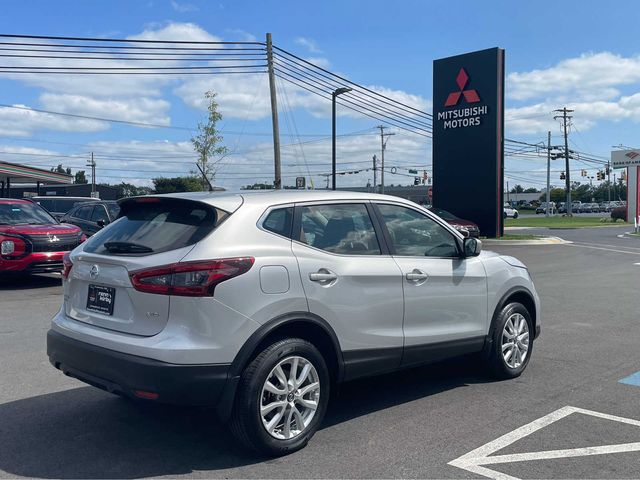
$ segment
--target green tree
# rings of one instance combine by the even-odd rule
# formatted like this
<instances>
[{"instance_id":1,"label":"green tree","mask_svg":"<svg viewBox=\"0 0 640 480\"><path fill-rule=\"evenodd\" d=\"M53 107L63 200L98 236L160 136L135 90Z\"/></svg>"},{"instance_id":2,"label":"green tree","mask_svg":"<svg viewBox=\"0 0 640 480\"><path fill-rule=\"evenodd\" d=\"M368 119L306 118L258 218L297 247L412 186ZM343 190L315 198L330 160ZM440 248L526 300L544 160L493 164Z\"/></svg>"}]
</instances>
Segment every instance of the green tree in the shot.
<instances>
[{"instance_id":1,"label":"green tree","mask_svg":"<svg viewBox=\"0 0 640 480\"><path fill-rule=\"evenodd\" d=\"M524 193L539 193L539 190L533 187L530 187L526 189L525 188Z\"/></svg>"},{"instance_id":2,"label":"green tree","mask_svg":"<svg viewBox=\"0 0 640 480\"><path fill-rule=\"evenodd\" d=\"M201 179L195 176L183 176L185 177L162 178L156 178L152 180L154 185L154 190L156 194L169 193L187 192L194 191L200 191L202 187Z\"/></svg>"},{"instance_id":3,"label":"green tree","mask_svg":"<svg viewBox=\"0 0 640 480\"><path fill-rule=\"evenodd\" d=\"M274 185L269 183L255 183L253 184L246 185L240 188L243 190L259 190L274 189Z\"/></svg>"},{"instance_id":4,"label":"green tree","mask_svg":"<svg viewBox=\"0 0 640 480\"><path fill-rule=\"evenodd\" d=\"M65 169L62 164L58 164L57 167L52 167L51 170L52 172L64 174L71 174L71 169L72 168L68 167Z\"/></svg>"},{"instance_id":5,"label":"green tree","mask_svg":"<svg viewBox=\"0 0 640 480\"><path fill-rule=\"evenodd\" d=\"M524 188L521 185L517 184L510 190L510 193L522 193L524 192Z\"/></svg>"},{"instance_id":6,"label":"green tree","mask_svg":"<svg viewBox=\"0 0 640 480\"><path fill-rule=\"evenodd\" d=\"M75 173L75 179L74 183L77 184L87 184L88 182L86 175L84 170L80 170Z\"/></svg>"},{"instance_id":7,"label":"green tree","mask_svg":"<svg viewBox=\"0 0 640 480\"><path fill-rule=\"evenodd\" d=\"M118 189L116 194L117 198L131 197L132 196L147 195L153 192L152 188L145 186L138 186L124 182L114 186Z\"/></svg>"},{"instance_id":8,"label":"green tree","mask_svg":"<svg viewBox=\"0 0 640 480\"><path fill-rule=\"evenodd\" d=\"M212 181L215 181L216 165L228 152L227 148L221 145L223 138L219 133L217 127L217 123L222 119L222 115L218 111L218 105L215 100L216 93L207 90L205 97L208 101L208 114L206 122L198 122L198 134L191 138L194 149L198 155L198 164L204 175ZM208 189L208 183L205 178L202 178L201 188L204 190ZM220 157L216 160L211 162L211 157Z\"/></svg>"}]
</instances>

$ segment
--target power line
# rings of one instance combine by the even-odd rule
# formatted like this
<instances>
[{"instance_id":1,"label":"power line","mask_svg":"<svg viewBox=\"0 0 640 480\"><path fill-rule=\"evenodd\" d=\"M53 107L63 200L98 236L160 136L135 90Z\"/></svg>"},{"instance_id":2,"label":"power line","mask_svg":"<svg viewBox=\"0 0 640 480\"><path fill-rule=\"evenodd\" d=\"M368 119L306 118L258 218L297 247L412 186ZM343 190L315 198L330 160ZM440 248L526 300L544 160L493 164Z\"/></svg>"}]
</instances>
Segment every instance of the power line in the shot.
<instances>
[{"instance_id":1,"label":"power line","mask_svg":"<svg viewBox=\"0 0 640 480\"><path fill-rule=\"evenodd\" d=\"M366 92L362 92L355 88L346 94L351 97L358 98L370 104L377 102L387 105L402 111L408 112L410 117L415 118L425 117L430 123L432 117L427 114L417 113L414 109L388 97L378 94L378 96L371 95ZM318 71L282 56L277 56L276 61L293 68L297 71L312 75L315 79L320 80L323 84L328 85L331 90L343 85L343 82L323 73L323 71ZM367 99L361 98L363 96L369 97ZM378 108L383 108L378 105Z\"/></svg>"},{"instance_id":2,"label":"power line","mask_svg":"<svg viewBox=\"0 0 640 480\"><path fill-rule=\"evenodd\" d=\"M410 106L374 91L341 76L333 73L285 50L274 46L275 49L311 67L338 78L341 82L346 82L354 86L358 89L361 89L368 93L388 100L392 100L399 104L426 116L432 118L432 114Z\"/></svg>"},{"instance_id":3,"label":"power line","mask_svg":"<svg viewBox=\"0 0 640 480\"><path fill-rule=\"evenodd\" d=\"M107 38L85 37L51 36L25 35L21 34L0 34L0 38L13 38L24 39L47 40L80 41L98 42L121 43L162 44L214 45L265 45L261 42L253 41L221 41L169 40L134 39L121 39Z\"/></svg>"},{"instance_id":4,"label":"power line","mask_svg":"<svg viewBox=\"0 0 640 480\"><path fill-rule=\"evenodd\" d=\"M389 120L385 120L379 116L376 116L344 103L341 101L338 103L346 108L348 108L368 117L375 119L379 121L382 120L395 127L402 129L411 133L425 137L431 137L430 133L423 133L415 130L415 126L411 129L393 122L393 119ZM329 98L322 93L318 93L290 78L287 78L287 75L284 76L276 72L276 76L298 87L327 99ZM319 88L314 85L307 82L301 81L313 88Z\"/></svg>"}]
</instances>

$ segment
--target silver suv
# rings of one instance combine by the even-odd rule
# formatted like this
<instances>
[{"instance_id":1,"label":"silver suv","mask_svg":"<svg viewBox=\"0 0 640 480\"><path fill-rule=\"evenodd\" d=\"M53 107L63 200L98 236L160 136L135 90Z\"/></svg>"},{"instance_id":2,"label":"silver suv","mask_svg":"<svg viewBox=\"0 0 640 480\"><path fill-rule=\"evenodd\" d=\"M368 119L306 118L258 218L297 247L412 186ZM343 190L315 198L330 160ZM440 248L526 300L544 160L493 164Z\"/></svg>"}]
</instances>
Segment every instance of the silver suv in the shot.
<instances>
[{"instance_id":1,"label":"silver suv","mask_svg":"<svg viewBox=\"0 0 640 480\"><path fill-rule=\"evenodd\" d=\"M447 223L417 204L390 196L341 192L298 191L236 194L196 193L131 198L121 201L120 218L93 236L64 259L64 301L48 332L48 354L52 364L66 374L107 391L143 401L215 406L241 443L268 455L281 455L302 448L320 427L332 387L341 382L420 365L458 355L475 353L483 358L492 374L504 379L519 376L531 358L533 341L540 331L539 300L527 268L515 258L481 251L480 240L464 237Z\"/></svg>"}]
</instances>

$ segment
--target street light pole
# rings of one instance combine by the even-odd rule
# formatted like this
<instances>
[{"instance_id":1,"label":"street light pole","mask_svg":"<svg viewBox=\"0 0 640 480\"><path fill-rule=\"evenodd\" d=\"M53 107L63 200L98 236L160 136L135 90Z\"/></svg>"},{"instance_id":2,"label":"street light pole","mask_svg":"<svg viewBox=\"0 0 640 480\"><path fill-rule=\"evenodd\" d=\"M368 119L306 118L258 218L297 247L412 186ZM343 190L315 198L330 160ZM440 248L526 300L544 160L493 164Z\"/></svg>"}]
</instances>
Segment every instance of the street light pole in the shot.
<instances>
[{"instance_id":1,"label":"street light pole","mask_svg":"<svg viewBox=\"0 0 640 480\"><path fill-rule=\"evenodd\" d=\"M352 91L352 88L347 87L343 87L337 89L332 92L332 190L336 190L336 97L344 93Z\"/></svg>"}]
</instances>

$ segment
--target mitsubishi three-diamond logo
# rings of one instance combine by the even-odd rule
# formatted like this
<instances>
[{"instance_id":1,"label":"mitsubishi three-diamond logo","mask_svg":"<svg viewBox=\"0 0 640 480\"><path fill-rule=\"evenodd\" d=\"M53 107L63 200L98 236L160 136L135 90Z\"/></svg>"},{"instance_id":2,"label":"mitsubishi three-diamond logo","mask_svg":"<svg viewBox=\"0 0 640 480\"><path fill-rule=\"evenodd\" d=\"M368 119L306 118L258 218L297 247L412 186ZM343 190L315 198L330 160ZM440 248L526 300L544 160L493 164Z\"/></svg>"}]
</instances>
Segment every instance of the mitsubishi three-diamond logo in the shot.
<instances>
[{"instance_id":1,"label":"mitsubishi three-diamond logo","mask_svg":"<svg viewBox=\"0 0 640 480\"><path fill-rule=\"evenodd\" d=\"M640 155L640 154L634 151L633 151L626 153L625 156L631 159L633 159Z\"/></svg>"},{"instance_id":2,"label":"mitsubishi three-diamond logo","mask_svg":"<svg viewBox=\"0 0 640 480\"><path fill-rule=\"evenodd\" d=\"M437 114L437 118L442 121L442 128L446 130L463 127L473 127L481 125L482 121L482 117L488 114L488 106L481 104L481 100L477 90L471 88L467 88L469 83L469 76L464 68L461 67L455 79L459 90L449 93L444 104L444 109Z\"/></svg>"},{"instance_id":3,"label":"mitsubishi three-diamond logo","mask_svg":"<svg viewBox=\"0 0 640 480\"><path fill-rule=\"evenodd\" d=\"M462 95L467 103L476 103L480 101L477 91L473 89L464 90L469 80L469 77L464 68L461 68L456 78L456 82L459 88L459 91L450 93L445 103L445 107L449 107L457 105Z\"/></svg>"}]
</instances>

